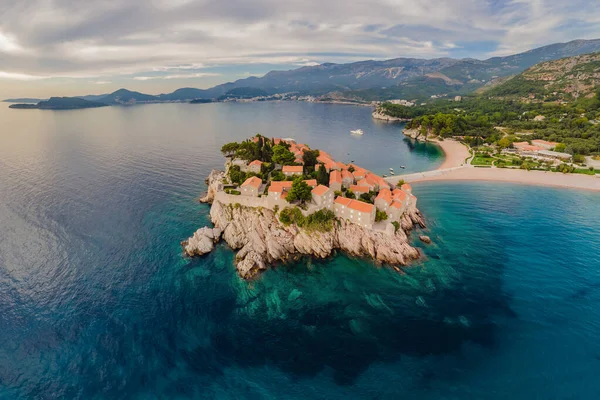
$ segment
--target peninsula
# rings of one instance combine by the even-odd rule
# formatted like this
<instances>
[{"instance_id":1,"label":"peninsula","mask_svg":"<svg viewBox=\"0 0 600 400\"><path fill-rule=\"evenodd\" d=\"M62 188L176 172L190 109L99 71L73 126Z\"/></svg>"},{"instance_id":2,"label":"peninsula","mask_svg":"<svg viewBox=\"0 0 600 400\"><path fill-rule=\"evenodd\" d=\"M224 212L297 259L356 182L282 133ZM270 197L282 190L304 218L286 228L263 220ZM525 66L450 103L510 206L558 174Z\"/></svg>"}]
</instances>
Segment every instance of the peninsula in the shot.
<instances>
[{"instance_id":1,"label":"peninsula","mask_svg":"<svg viewBox=\"0 0 600 400\"><path fill-rule=\"evenodd\" d=\"M310 148L304 144L298 144L292 139L271 139L258 135L240 143L228 143L221 148L226 158L224 171L213 170L207 179L208 192L200 201L211 204L210 216L214 226L201 228L190 238L182 243L185 253L190 256L199 256L210 252L221 238L234 250L238 250L235 261L239 276L248 279L277 262L285 262L299 255L307 255L322 258L329 257L337 248L353 256L370 258L377 262L391 265L397 270L420 256L419 251L410 245L408 235L415 226L426 227L417 206L417 201L409 184L391 185L383 178L355 164L347 164L334 160L332 156L324 151Z\"/></svg>"}]
</instances>

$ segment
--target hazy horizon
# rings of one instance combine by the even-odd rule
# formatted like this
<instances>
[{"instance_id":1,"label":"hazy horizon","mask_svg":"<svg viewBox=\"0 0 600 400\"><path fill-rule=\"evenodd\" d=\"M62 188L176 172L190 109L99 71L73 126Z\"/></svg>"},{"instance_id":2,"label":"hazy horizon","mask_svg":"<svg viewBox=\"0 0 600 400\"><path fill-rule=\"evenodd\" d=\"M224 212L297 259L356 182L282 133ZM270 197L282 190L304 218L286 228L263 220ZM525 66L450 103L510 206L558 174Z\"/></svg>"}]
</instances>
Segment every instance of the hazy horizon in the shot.
<instances>
[{"instance_id":1,"label":"hazy horizon","mask_svg":"<svg viewBox=\"0 0 600 400\"><path fill-rule=\"evenodd\" d=\"M212 0L166 0L115 2L93 0L82 3L71 0L28 0L0 7L0 98L66 96L109 93L122 87L150 94L167 93L181 87L204 88L250 76L261 76L271 70L289 69L326 62L344 63L368 59L380 60L401 57L434 58L441 57L486 59L493 56L514 54L552 43L600 37L600 3L577 0L564 4L546 0L459 0L439 1L380 0L369 2L310 1L281 3L269 0L221 2Z\"/></svg>"}]
</instances>

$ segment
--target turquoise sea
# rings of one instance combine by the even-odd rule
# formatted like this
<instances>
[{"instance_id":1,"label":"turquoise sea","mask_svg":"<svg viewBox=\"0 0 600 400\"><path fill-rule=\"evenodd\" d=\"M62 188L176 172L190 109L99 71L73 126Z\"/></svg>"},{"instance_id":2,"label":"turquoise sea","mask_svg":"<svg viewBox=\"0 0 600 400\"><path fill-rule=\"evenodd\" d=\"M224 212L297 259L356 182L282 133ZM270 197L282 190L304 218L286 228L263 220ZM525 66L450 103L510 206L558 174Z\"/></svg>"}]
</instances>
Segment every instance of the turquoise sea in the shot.
<instances>
[{"instance_id":1,"label":"turquoise sea","mask_svg":"<svg viewBox=\"0 0 600 400\"><path fill-rule=\"evenodd\" d=\"M208 222L208 207L194 201L205 188L204 177L223 162L218 150L223 143L259 133L276 137L291 137L381 173L404 164L409 172L436 168L444 157L433 145L414 145L403 137L399 125L372 122L369 108L289 102L203 105L167 104L71 111L10 110L0 105L0 399L495 399L599 399L600 395L600 194L588 192L492 183L430 183L414 185L433 245L414 244L424 250L425 258L405 270L405 274L339 253L324 262L306 259L268 271L250 283L239 279L232 264L233 252L221 243L211 255L191 260L183 256L179 243ZM363 137L350 136L350 129L364 129Z\"/></svg>"}]
</instances>

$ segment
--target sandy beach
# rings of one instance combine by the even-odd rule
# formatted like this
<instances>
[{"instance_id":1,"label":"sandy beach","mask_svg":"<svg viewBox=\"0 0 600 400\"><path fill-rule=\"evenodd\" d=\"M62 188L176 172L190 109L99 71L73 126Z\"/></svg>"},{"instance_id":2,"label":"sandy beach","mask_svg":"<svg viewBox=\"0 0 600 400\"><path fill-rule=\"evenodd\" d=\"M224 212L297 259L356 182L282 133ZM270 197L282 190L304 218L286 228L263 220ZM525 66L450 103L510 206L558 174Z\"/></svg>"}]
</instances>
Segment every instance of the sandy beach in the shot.
<instances>
[{"instance_id":1,"label":"sandy beach","mask_svg":"<svg viewBox=\"0 0 600 400\"><path fill-rule=\"evenodd\" d=\"M600 191L600 177L581 174L565 174L553 172L539 171L530 171L518 169L488 168L478 168L465 166L448 170L438 170L433 173L423 173L421 177L416 176L412 179L406 180L412 183L431 181L486 181L509 182L524 184L569 188L582 189Z\"/></svg>"},{"instance_id":2,"label":"sandy beach","mask_svg":"<svg viewBox=\"0 0 600 400\"><path fill-rule=\"evenodd\" d=\"M445 154L445 159L438 169L438 170L462 166L467 158L470 157L470 154L467 147L463 144L457 141L451 140L445 140L441 141L437 140L429 140L434 143L435 143L441 147Z\"/></svg>"},{"instance_id":3,"label":"sandy beach","mask_svg":"<svg viewBox=\"0 0 600 400\"><path fill-rule=\"evenodd\" d=\"M508 182L532 185L537 185L600 191L600 177L581 174L566 174L543 171L530 171L518 169L494 168L480 168L463 164L470 155L467 147L459 142L451 140L438 141L431 140L440 146L446 155L446 159L437 170L385 178L391 183L395 184L400 180L412 183L431 181L485 181Z\"/></svg>"}]
</instances>

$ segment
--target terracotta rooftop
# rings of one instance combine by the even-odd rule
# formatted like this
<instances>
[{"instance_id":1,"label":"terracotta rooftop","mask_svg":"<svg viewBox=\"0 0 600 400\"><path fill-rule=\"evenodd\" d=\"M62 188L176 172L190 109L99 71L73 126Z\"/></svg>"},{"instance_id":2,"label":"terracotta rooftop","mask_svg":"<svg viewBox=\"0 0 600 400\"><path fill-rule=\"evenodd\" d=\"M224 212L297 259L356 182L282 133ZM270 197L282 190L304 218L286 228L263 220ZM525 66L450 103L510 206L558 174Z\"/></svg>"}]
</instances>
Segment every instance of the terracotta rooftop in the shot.
<instances>
[{"instance_id":1,"label":"terracotta rooftop","mask_svg":"<svg viewBox=\"0 0 600 400\"><path fill-rule=\"evenodd\" d=\"M298 173L302 173L303 171L303 166L283 166L282 169L283 172Z\"/></svg>"},{"instance_id":2,"label":"terracotta rooftop","mask_svg":"<svg viewBox=\"0 0 600 400\"><path fill-rule=\"evenodd\" d=\"M291 188L293 183L292 181L271 181L271 187L276 187Z\"/></svg>"},{"instance_id":3,"label":"terracotta rooftop","mask_svg":"<svg viewBox=\"0 0 600 400\"><path fill-rule=\"evenodd\" d=\"M402 201L406 200L407 196L407 194L403 191L399 189L394 189L394 190L392 193L394 200Z\"/></svg>"},{"instance_id":4,"label":"terracotta rooftop","mask_svg":"<svg viewBox=\"0 0 600 400\"><path fill-rule=\"evenodd\" d=\"M406 183L402 185L401 186L401 190L406 192L407 191L411 191L412 189L411 185L407 183Z\"/></svg>"},{"instance_id":5,"label":"terracotta rooftop","mask_svg":"<svg viewBox=\"0 0 600 400\"><path fill-rule=\"evenodd\" d=\"M350 179L354 180L354 178L353 174L346 170L342 170L341 175L342 175L342 179Z\"/></svg>"},{"instance_id":6,"label":"terracotta rooftop","mask_svg":"<svg viewBox=\"0 0 600 400\"><path fill-rule=\"evenodd\" d=\"M390 190L388 189L381 189L376 198L377 199L381 199L387 202L388 204L392 202L392 195Z\"/></svg>"},{"instance_id":7,"label":"terracotta rooftop","mask_svg":"<svg viewBox=\"0 0 600 400\"><path fill-rule=\"evenodd\" d=\"M331 172L330 177L330 184L333 183L342 183L342 175L339 171L335 170Z\"/></svg>"},{"instance_id":8,"label":"terracotta rooftop","mask_svg":"<svg viewBox=\"0 0 600 400\"><path fill-rule=\"evenodd\" d=\"M351 191L357 193L367 193L370 191L370 187L366 186L355 185L351 185L350 188Z\"/></svg>"},{"instance_id":9,"label":"terracotta rooftop","mask_svg":"<svg viewBox=\"0 0 600 400\"><path fill-rule=\"evenodd\" d=\"M358 186L368 186L366 187L374 186L366 179L364 178L360 180L355 184Z\"/></svg>"},{"instance_id":10,"label":"terracotta rooftop","mask_svg":"<svg viewBox=\"0 0 600 400\"><path fill-rule=\"evenodd\" d=\"M313 189L312 192L314 195L321 196L328 192L329 190L330 189L326 186L322 185L319 185Z\"/></svg>"},{"instance_id":11,"label":"terracotta rooftop","mask_svg":"<svg viewBox=\"0 0 600 400\"><path fill-rule=\"evenodd\" d=\"M345 198L347 197L337 196L334 202L341 205L346 206L348 206L352 200L353 199Z\"/></svg>"},{"instance_id":12,"label":"terracotta rooftop","mask_svg":"<svg viewBox=\"0 0 600 400\"><path fill-rule=\"evenodd\" d=\"M347 165L341 162L336 162L336 164L340 169L341 170L347 169L348 168Z\"/></svg>"},{"instance_id":13,"label":"terracotta rooftop","mask_svg":"<svg viewBox=\"0 0 600 400\"><path fill-rule=\"evenodd\" d=\"M250 163L249 162L249 166L260 166L264 163L263 162L259 160L255 160Z\"/></svg>"},{"instance_id":14,"label":"terracotta rooftop","mask_svg":"<svg viewBox=\"0 0 600 400\"><path fill-rule=\"evenodd\" d=\"M399 209L402 207L402 203L398 201L394 201L393 203L392 201L391 207L393 207Z\"/></svg>"},{"instance_id":15,"label":"terracotta rooftop","mask_svg":"<svg viewBox=\"0 0 600 400\"><path fill-rule=\"evenodd\" d=\"M356 200L352 200L349 205L349 208L362 212L369 213L373 211L374 207L374 205L360 201Z\"/></svg>"},{"instance_id":16,"label":"terracotta rooftop","mask_svg":"<svg viewBox=\"0 0 600 400\"><path fill-rule=\"evenodd\" d=\"M259 188L262 183L262 180L259 178L254 176L247 179L246 180L241 186L243 187L246 186L252 186L258 188Z\"/></svg>"},{"instance_id":17,"label":"terracotta rooftop","mask_svg":"<svg viewBox=\"0 0 600 400\"><path fill-rule=\"evenodd\" d=\"M317 180L315 179L312 179L308 180L304 180L305 184L306 182L308 186L312 186L313 187L317 186Z\"/></svg>"},{"instance_id":18,"label":"terracotta rooftop","mask_svg":"<svg viewBox=\"0 0 600 400\"><path fill-rule=\"evenodd\" d=\"M540 144L548 146L555 146L559 144L558 142L552 142L544 140L538 139L536 140L532 140L532 144L537 145L535 144Z\"/></svg>"}]
</instances>

